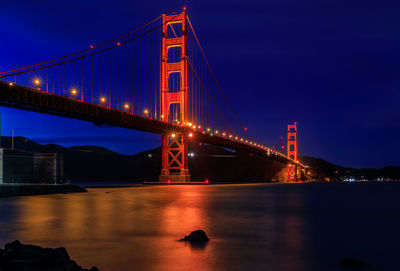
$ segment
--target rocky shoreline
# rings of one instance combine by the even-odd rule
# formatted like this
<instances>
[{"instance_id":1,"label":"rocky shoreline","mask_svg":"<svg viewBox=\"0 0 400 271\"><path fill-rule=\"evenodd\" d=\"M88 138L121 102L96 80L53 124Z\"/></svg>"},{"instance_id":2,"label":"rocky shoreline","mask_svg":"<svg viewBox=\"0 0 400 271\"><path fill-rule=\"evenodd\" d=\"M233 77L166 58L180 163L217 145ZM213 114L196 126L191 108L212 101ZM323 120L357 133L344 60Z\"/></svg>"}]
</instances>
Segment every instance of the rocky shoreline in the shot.
<instances>
[{"instance_id":1,"label":"rocky shoreline","mask_svg":"<svg viewBox=\"0 0 400 271\"><path fill-rule=\"evenodd\" d=\"M14 184L0 184L0 197L26 196L35 195L55 194L62 193L70 193L83 192L87 192L87 189L71 184Z\"/></svg>"},{"instance_id":2,"label":"rocky shoreline","mask_svg":"<svg viewBox=\"0 0 400 271\"><path fill-rule=\"evenodd\" d=\"M71 260L65 248L62 247L53 249L51 248L43 248L39 246L22 244L20 241L16 240L6 244L4 249L0 249L0 270L5 271L24 270L28 271L51 270L78 271L99 271L95 266L90 269L85 269L78 265L75 261Z\"/></svg>"}]
</instances>

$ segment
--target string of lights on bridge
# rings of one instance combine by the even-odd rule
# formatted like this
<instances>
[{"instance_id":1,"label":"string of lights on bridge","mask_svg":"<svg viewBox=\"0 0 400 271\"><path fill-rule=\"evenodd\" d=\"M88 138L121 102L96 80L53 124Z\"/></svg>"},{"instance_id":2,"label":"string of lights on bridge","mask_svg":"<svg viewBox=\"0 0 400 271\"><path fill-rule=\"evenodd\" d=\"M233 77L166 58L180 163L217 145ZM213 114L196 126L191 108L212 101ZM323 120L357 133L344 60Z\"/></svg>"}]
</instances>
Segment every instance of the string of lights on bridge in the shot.
<instances>
[{"instance_id":1,"label":"string of lights on bridge","mask_svg":"<svg viewBox=\"0 0 400 271\"><path fill-rule=\"evenodd\" d=\"M187 123L181 123L175 119L176 125L183 126L190 128L194 131L198 131L204 134L208 134L209 135L223 138L238 142L260 149L267 151L268 157L270 154L280 156L292 161L294 163L302 165L299 161L295 161L291 159L286 155L278 151L269 148L261 144L249 140L244 138L241 138L217 129L213 130L210 128L205 128L200 125L197 125L189 122ZM40 85L41 87L41 80L38 78L34 78L33 82L37 89L37 90L41 90ZM76 98L78 94L78 89L74 88L70 90L71 98ZM107 100L106 97L100 97L99 102L104 105ZM148 117L149 112L148 109L143 109L143 116ZM127 102L123 106L125 110L129 110L130 106ZM190 132L186 135L190 138L193 138L194 134ZM175 137L178 135L175 133L171 133L171 137ZM14 82L9 82L9 86L14 86ZM127 112L133 114L135 113ZM163 118L163 116L160 117Z\"/></svg>"}]
</instances>

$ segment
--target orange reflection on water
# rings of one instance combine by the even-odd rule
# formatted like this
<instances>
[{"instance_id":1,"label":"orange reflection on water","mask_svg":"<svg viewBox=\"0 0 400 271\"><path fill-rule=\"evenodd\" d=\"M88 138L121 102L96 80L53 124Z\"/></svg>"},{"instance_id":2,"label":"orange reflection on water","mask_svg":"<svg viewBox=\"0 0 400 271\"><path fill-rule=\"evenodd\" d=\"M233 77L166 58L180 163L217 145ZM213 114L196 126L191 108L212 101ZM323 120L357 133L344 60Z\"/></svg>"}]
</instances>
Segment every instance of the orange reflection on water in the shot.
<instances>
[{"instance_id":1,"label":"orange reflection on water","mask_svg":"<svg viewBox=\"0 0 400 271\"><path fill-rule=\"evenodd\" d=\"M190 266L196 270L208 270L210 262L197 261L198 253L207 253L207 247L192 247L187 243L177 241L195 229L203 229L207 232L209 228L209 221L204 207L207 203L207 198L203 193L197 192L198 186L169 186L167 187L123 188L115 189L92 189L89 193L77 194L28 197L22 197L18 199L18 222L14 232L15 237L25 243L36 244L47 247L66 247L72 258L85 267L96 265L102 270L120 270L121 266L129 267L133 265L139 270L177 270L176 266Z\"/></svg>"},{"instance_id":2,"label":"orange reflection on water","mask_svg":"<svg viewBox=\"0 0 400 271\"><path fill-rule=\"evenodd\" d=\"M214 258L213 249L209 247L207 243L198 245L192 245L189 243L180 241L170 242L171 239L178 236L182 238L194 230L201 229L210 234L211 231L209 218L207 212L208 198L204 193L203 186L197 186L192 185L188 186L178 186L172 188L175 198L169 205L162 209L159 219L159 224L164 227L163 231L168 235L160 240L159 250L156 252L158 261L153 270L177 270L177 266L181 270L211 270L215 261ZM201 258L205 257L208 260L199 260L199 256ZM170 190L170 187L165 188Z\"/></svg>"},{"instance_id":3,"label":"orange reflection on water","mask_svg":"<svg viewBox=\"0 0 400 271\"><path fill-rule=\"evenodd\" d=\"M296 210L303 208L303 198L295 194L280 193L274 192L274 186L270 186L259 194L263 186L245 185L206 186L202 185L178 186L170 185L149 187L92 189L87 193L26 197L11 199L17 215L14 221L9 222L14 225L11 237L22 241L47 247L65 246L71 257L86 269L94 265L101 270L154 270L167 271L190 270L198 271L207 270L244 270L251 265L255 271L267 267L271 270L305 270L302 254L304 243L304 219ZM203 229L209 236L211 240L206 246L194 246L178 240L196 229Z\"/></svg>"}]
</instances>

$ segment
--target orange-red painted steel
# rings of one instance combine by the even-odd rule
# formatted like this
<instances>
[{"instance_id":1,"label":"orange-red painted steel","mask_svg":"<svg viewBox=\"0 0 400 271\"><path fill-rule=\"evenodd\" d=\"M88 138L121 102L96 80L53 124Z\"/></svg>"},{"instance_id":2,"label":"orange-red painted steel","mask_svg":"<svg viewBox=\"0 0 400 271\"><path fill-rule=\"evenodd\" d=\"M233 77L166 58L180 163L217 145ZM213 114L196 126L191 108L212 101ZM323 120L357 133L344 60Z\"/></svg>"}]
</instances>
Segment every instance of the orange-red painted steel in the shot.
<instances>
[{"instance_id":1,"label":"orange-red painted steel","mask_svg":"<svg viewBox=\"0 0 400 271\"><path fill-rule=\"evenodd\" d=\"M287 134L287 156L292 159L292 160L297 161L297 124L296 121L293 125L288 125ZM288 166L288 180L291 181L296 181L298 180L297 171L297 165L293 164L294 165L290 164Z\"/></svg>"},{"instance_id":2,"label":"orange-red painted steel","mask_svg":"<svg viewBox=\"0 0 400 271\"><path fill-rule=\"evenodd\" d=\"M169 122L170 109L172 104L179 104L180 115L178 119L173 118L173 122L181 123L185 125L188 121L188 77L187 42L186 19L186 12L184 9L181 14L175 15L163 15L162 61L161 96L162 97L161 106L163 121ZM162 135L162 168L160 178L160 182L185 182L190 181L188 165L188 153L187 138L183 133L177 134L170 134ZM169 84L169 77L174 73L180 73L180 88L178 92L171 92ZM181 60L178 62L170 62L168 58L168 50L173 47L181 47ZM177 37L174 31L175 38L168 38L168 27L173 24L181 24L182 28L182 37Z\"/></svg>"}]
</instances>

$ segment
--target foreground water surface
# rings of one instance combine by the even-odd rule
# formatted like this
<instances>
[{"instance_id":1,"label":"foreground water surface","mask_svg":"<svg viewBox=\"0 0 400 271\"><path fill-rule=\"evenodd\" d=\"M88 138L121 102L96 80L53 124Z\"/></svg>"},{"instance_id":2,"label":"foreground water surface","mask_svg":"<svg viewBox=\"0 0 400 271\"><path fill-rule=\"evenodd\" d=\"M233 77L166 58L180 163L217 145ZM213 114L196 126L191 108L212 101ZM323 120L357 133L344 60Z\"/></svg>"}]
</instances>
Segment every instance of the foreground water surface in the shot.
<instances>
[{"instance_id":1,"label":"foreground water surface","mask_svg":"<svg viewBox=\"0 0 400 271\"><path fill-rule=\"evenodd\" d=\"M361 259L372 265L374 270L399 270L398 255L400 244L400 183L361 183L317 184L274 184L162 186L151 186L124 188L92 188L86 193L6 198L0 198L0 246L15 239L47 247L65 246L72 258L86 268L96 265L101 271L108 270L230 270L340 270L339 263L343 258L352 257ZM205 246L193 246L177 240L196 229L204 229L212 240Z\"/></svg>"}]
</instances>

